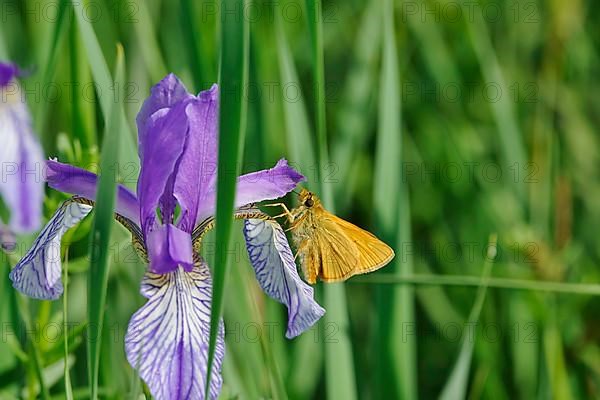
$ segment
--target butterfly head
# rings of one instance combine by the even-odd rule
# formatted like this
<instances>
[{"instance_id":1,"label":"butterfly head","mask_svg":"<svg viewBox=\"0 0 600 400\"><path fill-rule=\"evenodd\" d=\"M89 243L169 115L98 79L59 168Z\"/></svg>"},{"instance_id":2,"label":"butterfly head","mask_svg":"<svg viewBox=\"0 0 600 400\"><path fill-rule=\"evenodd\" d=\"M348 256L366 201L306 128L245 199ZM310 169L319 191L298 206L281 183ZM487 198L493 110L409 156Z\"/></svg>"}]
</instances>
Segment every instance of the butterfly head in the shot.
<instances>
[{"instance_id":1,"label":"butterfly head","mask_svg":"<svg viewBox=\"0 0 600 400\"><path fill-rule=\"evenodd\" d=\"M299 195L299 201L300 205L308 209L320 204L320 201L318 197L313 193L305 189L302 189Z\"/></svg>"}]
</instances>

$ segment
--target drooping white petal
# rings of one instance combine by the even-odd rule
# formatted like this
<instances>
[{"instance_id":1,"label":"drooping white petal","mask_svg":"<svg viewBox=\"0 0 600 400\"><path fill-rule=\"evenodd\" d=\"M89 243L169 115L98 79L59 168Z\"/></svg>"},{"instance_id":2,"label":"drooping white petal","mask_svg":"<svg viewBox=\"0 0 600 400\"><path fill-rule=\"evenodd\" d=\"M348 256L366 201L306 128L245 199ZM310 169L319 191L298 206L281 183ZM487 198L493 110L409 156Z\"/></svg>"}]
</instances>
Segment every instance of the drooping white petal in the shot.
<instances>
[{"instance_id":1,"label":"drooping white petal","mask_svg":"<svg viewBox=\"0 0 600 400\"><path fill-rule=\"evenodd\" d=\"M204 399L210 326L211 282L208 267L203 262L196 265L190 273L180 268L173 272L159 275L147 272L142 282L141 293L150 300L132 316L125 339L125 346L128 362L138 371L140 376L147 384L153 396L157 399ZM222 321L217 338L210 390L210 399L217 398L222 382L220 371L224 353L224 329Z\"/></svg>"},{"instance_id":2,"label":"drooping white petal","mask_svg":"<svg viewBox=\"0 0 600 400\"><path fill-rule=\"evenodd\" d=\"M91 206L68 200L63 203L43 229L30 249L11 272L10 277L15 288L26 295L33 298L49 300L58 298L62 294L61 269L61 240L66 231L87 216L91 210Z\"/></svg>"},{"instance_id":3,"label":"drooping white petal","mask_svg":"<svg viewBox=\"0 0 600 400\"><path fill-rule=\"evenodd\" d=\"M244 232L248 253L258 281L265 293L274 299L286 305L288 309L288 324L286 337L293 338L308 329L324 315L325 311L314 299L314 293L313 288L301 280L298 274L295 262L284 231L277 222L270 220L250 219L245 221Z\"/></svg>"}]
</instances>

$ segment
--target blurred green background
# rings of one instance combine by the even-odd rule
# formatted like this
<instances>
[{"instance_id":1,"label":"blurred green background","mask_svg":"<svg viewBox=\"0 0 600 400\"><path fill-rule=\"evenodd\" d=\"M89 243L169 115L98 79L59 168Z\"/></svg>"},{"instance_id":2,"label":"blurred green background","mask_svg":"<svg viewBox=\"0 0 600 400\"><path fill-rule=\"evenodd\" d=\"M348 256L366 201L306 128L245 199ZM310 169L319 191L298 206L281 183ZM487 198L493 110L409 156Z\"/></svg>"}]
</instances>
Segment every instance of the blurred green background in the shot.
<instances>
[{"instance_id":1,"label":"blurred green background","mask_svg":"<svg viewBox=\"0 0 600 400\"><path fill-rule=\"evenodd\" d=\"M598 233L600 184L598 120L599 12L593 1L391 1L326 1L311 14L311 1L247 1L242 14L249 29L248 78L242 92L249 108L242 171L267 168L284 156L308 177L307 188L317 191L336 214L373 232L397 250L393 263L378 272L334 285L316 284L317 298L329 311L316 328L291 341L285 340L285 308L264 296L253 277L239 229L235 229L229 280L225 292L226 354L222 398L360 399L465 398L575 399L600 397L600 355ZM119 179L134 189L139 170L135 150L135 117L151 86L169 72L175 72L192 92L206 89L219 79L221 3L209 1L79 0L76 10L66 1L0 1L0 59L14 61L32 72L21 84L47 155L96 171L107 117L106 105L122 97L128 127L120 132ZM69 386L77 398L88 398L85 325L90 217L67 234L63 250L69 268L67 303L30 301L13 291L7 274L33 238L22 237L16 252L3 256L0 289L0 399L49 397L63 399ZM127 232L115 224L110 251L110 268L99 378L101 399L138 399L147 392L124 358L123 337L130 316L144 303L138 287L145 268L133 251ZM118 42L125 48L125 80L114 86L108 72L114 70ZM45 209L48 218L65 196L49 189ZM320 50L324 55L324 79L318 75ZM324 144L314 132L327 133L328 161ZM204 246L205 256L211 257L211 237ZM65 360L70 372L70 382L64 381ZM101 47L92 46L93 31Z\"/></svg>"}]
</instances>

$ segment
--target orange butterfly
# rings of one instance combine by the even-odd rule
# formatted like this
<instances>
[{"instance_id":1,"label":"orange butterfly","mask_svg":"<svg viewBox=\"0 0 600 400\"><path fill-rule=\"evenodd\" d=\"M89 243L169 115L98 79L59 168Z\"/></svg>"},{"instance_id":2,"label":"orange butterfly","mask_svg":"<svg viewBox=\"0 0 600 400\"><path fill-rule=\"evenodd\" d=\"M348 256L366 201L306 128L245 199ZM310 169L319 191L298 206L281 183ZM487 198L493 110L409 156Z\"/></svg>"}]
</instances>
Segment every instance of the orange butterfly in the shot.
<instances>
[{"instance_id":1,"label":"orange butterfly","mask_svg":"<svg viewBox=\"0 0 600 400\"><path fill-rule=\"evenodd\" d=\"M336 216L325 210L317 196L303 188L299 196L299 206L289 211L285 205L281 203L271 205L281 207L286 211L276 217L287 216L290 226L289 228L301 259L302 268L307 282L312 284L316 283L317 277L326 282L334 282L343 281L355 275L374 271L388 264L394 256L394 251L387 245L372 234Z\"/></svg>"}]
</instances>

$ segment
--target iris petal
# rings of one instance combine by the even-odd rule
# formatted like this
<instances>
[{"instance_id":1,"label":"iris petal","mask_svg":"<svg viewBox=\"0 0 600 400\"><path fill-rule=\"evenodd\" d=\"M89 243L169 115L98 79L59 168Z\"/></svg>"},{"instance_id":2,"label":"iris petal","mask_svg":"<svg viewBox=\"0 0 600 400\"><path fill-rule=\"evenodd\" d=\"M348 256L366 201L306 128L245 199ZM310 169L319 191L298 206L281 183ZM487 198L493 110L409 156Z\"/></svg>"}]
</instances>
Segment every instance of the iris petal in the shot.
<instances>
[{"instance_id":1,"label":"iris petal","mask_svg":"<svg viewBox=\"0 0 600 400\"><path fill-rule=\"evenodd\" d=\"M258 219L250 219L245 221L244 234L249 257L260 285L267 295L287 306L288 310L288 324L286 338L292 338L304 332L317 322L324 315L325 311L315 300L313 288L301 280L298 274L294 258L283 230L275 221Z\"/></svg>"},{"instance_id":2,"label":"iris petal","mask_svg":"<svg viewBox=\"0 0 600 400\"><path fill-rule=\"evenodd\" d=\"M149 267L152 272L160 274L171 272L176 270L180 264L185 270L190 271L193 266L192 253L192 240L190 234L177 228L171 224L165 224L148 233L147 238L150 265Z\"/></svg>"},{"instance_id":3,"label":"iris petal","mask_svg":"<svg viewBox=\"0 0 600 400\"><path fill-rule=\"evenodd\" d=\"M181 220L177 223L180 228L191 233L195 224L200 200L202 196L210 190L210 186L216 174L217 158L218 123L218 87L214 84L211 89L200 93L198 97L190 101L185 111L189 122L189 130L184 152L180 162L178 172L175 178L173 194L177 199L181 208Z\"/></svg>"},{"instance_id":4,"label":"iris petal","mask_svg":"<svg viewBox=\"0 0 600 400\"><path fill-rule=\"evenodd\" d=\"M144 156L144 151L147 139L156 132L154 130L158 117L151 118L158 110L163 110L161 113L164 117L170 108L184 100L191 97L182 82L173 74L169 74L151 89L151 94L145 101L136 119L138 127L138 144L140 159L143 160Z\"/></svg>"},{"instance_id":5,"label":"iris petal","mask_svg":"<svg viewBox=\"0 0 600 400\"><path fill-rule=\"evenodd\" d=\"M147 384L153 396L158 399L204 399L205 380L207 369L208 346L210 326L211 282L207 265L202 262L194 267L193 272L186 272L180 269L168 274L157 275L149 272L145 275L142 285L141 293L150 300L132 316L125 339L125 345L128 362L138 371L140 376ZM210 399L217 398L222 382L220 371L224 355L224 328L221 321L216 347L210 387Z\"/></svg>"},{"instance_id":6,"label":"iris petal","mask_svg":"<svg viewBox=\"0 0 600 400\"><path fill-rule=\"evenodd\" d=\"M0 159L2 163L2 180L0 184L0 192L11 213L10 228L16 232L30 232L39 229L41 222L41 212L44 182L42 174L44 163L44 156L40 145L32 129L28 106L22 101L20 91L17 84L13 82L10 88L0 89L0 94L3 102L0 106L0 136L3 140L0 150Z\"/></svg>"},{"instance_id":7,"label":"iris petal","mask_svg":"<svg viewBox=\"0 0 600 400\"><path fill-rule=\"evenodd\" d=\"M98 176L92 172L67 164L52 160L46 160L46 179L49 186L62 192L80 196L89 200L95 201L97 186ZM120 184L117 187L117 198L115 211L139 225L139 204L135 195L127 188Z\"/></svg>"},{"instance_id":8,"label":"iris petal","mask_svg":"<svg viewBox=\"0 0 600 400\"><path fill-rule=\"evenodd\" d=\"M61 279L61 240L66 231L84 218L93 207L71 201L65 201L42 230L31 248L10 273L10 278L15 288L26 295L33 298L49 300L58 298L62 293L63 289Z\"/></svg>"},{"instance_id":9,"label":"iris petal","mask_svg":"<svg viewBox=\"0 0 600 400\"><path fill-rule=\"evenodd\" d=\"M240 176L237 181L235 207L238 208L249 204L267 200L277 199L285 195L295 188L297 184L305 180L305 177L299 173L287 163L286 159L280 159L272 169L258 171ZM213 215L215 211L216 193L214 185L209 192L204 196L198 212L197 223L198 223Z\"/></svg>"},{"instance_id":10,"label":"iris petal","mask_svg":"<svg viewBox=\"0 0 600 400\"><path fill-rule=\"evenodd\" d=\"M188 125L185 112L185 104L181 103L173 108L153 126L154 131L148 132L144 144L144 156L142 160L141 172L138 182L137 191L140 207L140 218L142 229L145 234L159 225L156 216L156 210L160 206L164 222L169 223L168 219L173 212L172 192L173 178L177 173L179 160L184 150L185 140L187 135ZM162 207L165 202L171 206Z\"/></svg>"},{"instance_id":11,"label":"iris petal","mask_svg":"<svg viewBox=\"0 0 600 400\"><path fill-rule=\"evenodd\" d=\"M20 74L20 70L15 64L11 63L4 63L0 62L0 89L7 86L10 82Z\"/></svg>"}]
</instances>

